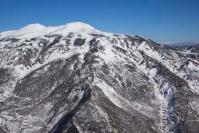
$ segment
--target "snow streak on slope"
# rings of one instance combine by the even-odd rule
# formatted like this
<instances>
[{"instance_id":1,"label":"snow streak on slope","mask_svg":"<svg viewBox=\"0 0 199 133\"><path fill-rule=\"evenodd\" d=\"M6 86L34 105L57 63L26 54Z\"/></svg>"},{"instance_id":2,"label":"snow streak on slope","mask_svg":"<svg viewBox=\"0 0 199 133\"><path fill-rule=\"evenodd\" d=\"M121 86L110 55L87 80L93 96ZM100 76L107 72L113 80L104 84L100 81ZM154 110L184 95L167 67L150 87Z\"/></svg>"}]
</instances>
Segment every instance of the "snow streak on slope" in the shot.
<instances>
[{"instance_id":1,"label":"snow streak on slope","mask_svg":"<svg viewBox=\"0 0 199 133\"><path fill-rule=\"evenodd\" d=\"M132 109L135 110L140 113L144 115L146 115L150 117L154 117L153 110L151 107L147 107L147 105L142 105L138 103L134 102L132 103L120 95L116 93L114 89L107 84L101 80L99 79L94 79L98 81L94 81L99 88L101 88L105 95L106 96L108 97L111 102L112 102L117 106L122 109L126 111L131 111Z\"/></svg>"}]
</instances>

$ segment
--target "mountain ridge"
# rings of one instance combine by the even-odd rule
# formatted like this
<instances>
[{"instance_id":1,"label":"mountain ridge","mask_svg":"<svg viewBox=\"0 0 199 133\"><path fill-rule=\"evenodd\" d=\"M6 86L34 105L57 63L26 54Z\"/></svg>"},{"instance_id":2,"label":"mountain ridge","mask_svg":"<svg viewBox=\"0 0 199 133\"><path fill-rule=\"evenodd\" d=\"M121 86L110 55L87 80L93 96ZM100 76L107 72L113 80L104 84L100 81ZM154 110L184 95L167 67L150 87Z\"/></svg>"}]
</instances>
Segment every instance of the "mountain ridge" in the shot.
<instances>
[{"instance_id":1,"label":"mountain ridge","mask_svg":"<svg viewBox=\"0 0 199 133\"><path fill-rule=\"evenodd\" d=\"M5 37L13 36L14 37L20 37L20 35L23 39L24 35L26 38L26 34L30 34L30 37L28 38L34 37L34 35L31 36L31 33L36 34L39 36L47 34L53 34L57 33L58 34L67 34L69 32L100 32L91 26L85 23L81 22L72 22L64 25L58 26L45 26L38 23L30 24L16 30L10 31L8 31L0 32L0 36Z\"/></svg>"}]
</instances>

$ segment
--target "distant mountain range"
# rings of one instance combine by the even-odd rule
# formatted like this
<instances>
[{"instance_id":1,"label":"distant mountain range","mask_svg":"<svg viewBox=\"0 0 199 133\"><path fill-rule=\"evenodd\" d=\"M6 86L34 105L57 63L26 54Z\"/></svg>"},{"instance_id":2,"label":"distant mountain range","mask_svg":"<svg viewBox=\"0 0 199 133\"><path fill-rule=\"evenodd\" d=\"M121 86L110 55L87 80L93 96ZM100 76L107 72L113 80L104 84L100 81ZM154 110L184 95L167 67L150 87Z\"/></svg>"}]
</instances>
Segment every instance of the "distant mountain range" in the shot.
<instances>
[{"instance_id":1,"label":"distant mountain range","mask_svg":"<svg viewBox=\"0 0 199 133\"><path fill-rule=\"evenodd\" d=\"M194 46L199 45L199 42L198 42L185 41L181 42L176 42L170 43L166 43L166 45L173 46Z\"/></svg>"},{"instance_id":2,"label":"distant mountain range","mask_svg":"<svg viewBox=\"0 0 199 133\"><path fill-rule=\"evenodd\" d=\"M87 24L79 22L75 22L59 26L51 27L47 27L40 24L31 24L20 29L0 33L0 133L199 133L199 47L186 44L189 47L173 47L161 44L139 36L127 35L102 32Z\"/></svg>"}]
</instances>

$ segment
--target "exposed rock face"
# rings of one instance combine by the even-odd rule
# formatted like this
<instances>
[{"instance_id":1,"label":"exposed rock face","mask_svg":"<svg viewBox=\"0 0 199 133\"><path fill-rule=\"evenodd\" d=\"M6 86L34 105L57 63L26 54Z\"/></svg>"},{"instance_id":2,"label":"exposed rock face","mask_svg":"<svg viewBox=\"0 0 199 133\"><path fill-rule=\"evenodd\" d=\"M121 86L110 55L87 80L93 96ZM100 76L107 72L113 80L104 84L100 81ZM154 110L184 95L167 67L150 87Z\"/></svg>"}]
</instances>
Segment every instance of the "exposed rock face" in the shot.
<instances>
[{"instance_id":1,"label":"exposed rock face","mask_svg":"<svg viewBox=\"0 0 199 133\"><path fill-rule=\"evenodd\" d=\"M199 133L199 54L192 46L192 51L187 52L182 49L171 48L143 38L138 36L130 36L101 32L86 24L80 23L72 23L68 25L56 27L47 27L37 24L27 26L19 30L0 33L0 133L63 133L77 133L81 132L90 133L94 132L105 133L173 133ZM73 32L74 27L77 27Z\"/></svg>"}]
</instances>

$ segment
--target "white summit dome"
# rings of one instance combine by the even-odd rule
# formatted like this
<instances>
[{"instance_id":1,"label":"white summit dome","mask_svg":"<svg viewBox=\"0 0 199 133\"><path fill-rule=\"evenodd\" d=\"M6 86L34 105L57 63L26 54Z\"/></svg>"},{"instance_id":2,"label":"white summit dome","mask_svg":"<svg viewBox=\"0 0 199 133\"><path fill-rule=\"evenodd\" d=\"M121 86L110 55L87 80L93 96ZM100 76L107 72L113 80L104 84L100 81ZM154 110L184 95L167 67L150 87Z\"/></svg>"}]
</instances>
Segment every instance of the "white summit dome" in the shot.
<instances>
[{"instance_id":1,"label":"white summit dome","mask_svg":"<svg viewBox=\"0 0 199 133\"><path fill-rule=\"evenodd\" d=\"M93 33L100 32L93 27L85 23L81 22L72 22L64 25L58 26L49 26L47 27L42 25L38 23L32 24L30 24L20 29L15 30L11 31L7 31L0 33L0 38L5 37L10 37L25 38L29 38L36 37L49 34L60 34L65 35L71 32L78 33Z\"/></svg>"},{"instance_id":2,"label":"white summit dome","mask_svg":"<svg viewBox=\"0 0 199 133\"><path fill-rule=\"evenodd\" d=\"M93 27L85 23L81 22L70 22L72 23L68 23L64 25L57 27L58 28L54 31L52 32L58 34L63 34L71 32L82 32L80 33L85 32L85 33L100 32Z\"/></svg>"}]
</instances>

